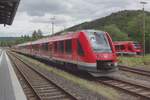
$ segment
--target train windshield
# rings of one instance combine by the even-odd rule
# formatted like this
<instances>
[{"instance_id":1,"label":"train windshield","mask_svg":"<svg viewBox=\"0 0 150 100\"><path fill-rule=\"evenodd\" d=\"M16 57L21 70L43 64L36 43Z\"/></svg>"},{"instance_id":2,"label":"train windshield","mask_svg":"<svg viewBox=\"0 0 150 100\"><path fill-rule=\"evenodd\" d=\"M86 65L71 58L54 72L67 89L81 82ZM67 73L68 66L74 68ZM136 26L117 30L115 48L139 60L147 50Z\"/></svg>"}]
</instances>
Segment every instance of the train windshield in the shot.
<instances>
[{"instance_id":1,"label":"train windshield","mask_svg":"<svg viewBox=\"0 0 150 100\"><path fill-rule=\"evenodd\" d=\"M112 52L109 42L105 34L103 33L105 32L88 32L88 36L91 42L92 47L95 52Z\"/></svg>"},{"instance_id":2,"label":"train windshield","mask_svg":"<svg viewBox=\"0 0 150 100\"><path fill-rule=\"evenodd\" d=\"M136 49L140 48L141 48L141 47L140 43L136 42L133 43L134 48L138 48Z\"/></svg>"}]
</instances>

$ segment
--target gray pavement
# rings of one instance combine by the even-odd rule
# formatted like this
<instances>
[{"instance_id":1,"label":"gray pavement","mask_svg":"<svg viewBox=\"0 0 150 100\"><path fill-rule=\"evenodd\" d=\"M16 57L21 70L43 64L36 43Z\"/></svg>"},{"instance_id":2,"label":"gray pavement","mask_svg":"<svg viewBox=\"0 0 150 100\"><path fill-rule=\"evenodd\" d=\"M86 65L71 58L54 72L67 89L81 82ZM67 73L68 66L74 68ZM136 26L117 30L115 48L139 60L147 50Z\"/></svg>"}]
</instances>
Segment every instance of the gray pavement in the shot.
<instances>
[{"instance_id":1,"label":"gray pavement","mask_svg":"<svg viewBox=\"0 0 150 100\"><path fill-rule=\"evenodd\" d=\"M9 59L5 51L3 51L1 56L0 57L0 100L26 100L26 98L17 78L14 71L12 67Z\"/></svg>"}]
</instances>

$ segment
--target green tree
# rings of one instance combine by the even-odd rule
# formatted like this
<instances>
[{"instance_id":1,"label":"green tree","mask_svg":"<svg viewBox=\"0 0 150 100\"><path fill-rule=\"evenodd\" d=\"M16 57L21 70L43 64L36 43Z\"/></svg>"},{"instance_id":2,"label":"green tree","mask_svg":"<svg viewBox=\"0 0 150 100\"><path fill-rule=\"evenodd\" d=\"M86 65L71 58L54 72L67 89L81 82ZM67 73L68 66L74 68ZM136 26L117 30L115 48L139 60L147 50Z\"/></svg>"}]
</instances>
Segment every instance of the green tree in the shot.
<instances>
[{"instance_id":1,"label":"green tree","mask_svg":"<svg viewBox=\"0 0 150 100\"><path fill-rule=\"evenodd\" d=\"M43 33L39 28L37 33L40 38L43 37Z\"/></svg>"},{"instance_id":2,"label":"green tree","mask_svg":"<svg viewBox=\"0 0 150 100\"><path fill-rule=\"evenodd\" d=\"M133 18L132 20L128 21L128 28L127 26L128 31L127 29L128 34L130 34L130 36L132 39L133 40L137 41L141 41L142 33L142 28L143 24L142 21L143 23L143 18L142 14L137 15L139 16Z\"/></svg>"},{"instance_id":3,"label":"green tree","mask_svg":"<svg viewBox=\"0 0 150 100\"><path fill-rule=\"evenodd\" d=\"M108 32L114 41L116 41L123 40L121 41L125 40L129 40L128 36L126 35L128 34L123 33L115 24L111 24L111 25L106 26L105 25L104 30Z\"/></svg>"},{"instance_id":4,"label":"green tree","mask_svg":"<svg viewBox=\"0 0 150 100\"><path fill-rule=\"evenodd\" d=\"M32 40L36 40L42 38L43 37L42 33L43 34L41 30L39 29L38 31L34 30L34 32L32 34Z\"/></svg>"}]
</instances>

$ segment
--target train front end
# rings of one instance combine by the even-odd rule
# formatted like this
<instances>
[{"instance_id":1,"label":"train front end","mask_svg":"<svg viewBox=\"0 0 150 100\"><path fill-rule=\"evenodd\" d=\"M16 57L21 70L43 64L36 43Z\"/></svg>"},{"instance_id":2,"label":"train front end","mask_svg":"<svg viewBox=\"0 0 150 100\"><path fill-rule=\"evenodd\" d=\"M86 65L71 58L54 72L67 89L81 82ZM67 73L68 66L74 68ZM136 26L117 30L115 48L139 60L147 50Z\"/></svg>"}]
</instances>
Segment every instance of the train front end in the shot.
<instances>
[{"instance_id":1,"label":"train front end","mask_svg":"<svg viewBox=\"0 0 150 100\"><path fill-rule=\"evenodd\" d=\"M94 59L92 60L95 61L96 65L94 70L96 70L91 74L98 75L96 74L101 75L108 75L112 73L117 72L118 69L117 64L117 57L116 55L114 46L111 38L107 32L99 31L95 31L96 30L92 31L87 31L86 34L88 38L88 40L90 44L91 51L93 55L90 57Z\"/></svg>"},{"instance_id":2,"label":"train front end","mask_svg":"<svg viewBox=\"0 0 150 100\"><path fill-rule=\"evenodd\" d=\"M138 55L142 55L143 53L142 46L143 45L137 42L131 42L130 44L129 42L129 47L131 51L132 52L133 52Z\"/></svg>"}]
</instances>

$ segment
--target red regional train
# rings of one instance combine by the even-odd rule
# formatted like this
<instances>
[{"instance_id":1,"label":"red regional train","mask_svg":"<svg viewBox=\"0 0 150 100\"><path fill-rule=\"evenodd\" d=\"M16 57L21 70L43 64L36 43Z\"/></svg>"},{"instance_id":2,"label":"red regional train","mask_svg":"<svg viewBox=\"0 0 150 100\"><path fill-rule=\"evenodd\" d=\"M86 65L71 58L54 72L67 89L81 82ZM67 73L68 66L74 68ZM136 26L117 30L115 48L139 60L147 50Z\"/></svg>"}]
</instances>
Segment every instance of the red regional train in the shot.
<instances>
[{"instance_id":1,"label":"red regional train","mask_svg":"<svg viewBox=\"0 0 150 100\"><path fill-rule=\"evenodd\" d=\"M63 34L56 36L45 38L35 41L17 45L15 48L16 49L20 52L43 58L48 59L55 62L63 64L71 64L76 65L76 66L78 69L86 71L93 75L98 75L102 76L109 75L118 71L117 62L117 57L116 55L114 46L111 38L107 32L100 31L96 30L81 30L83 31L71 32L67 32L67 34ZM72 67L70 66L69 66L67 67Z\"/></svg>"},{"instance_id":2,"label":"red regional train","mask_svg":"<svg viewBox=\"0 0 150 100\"><path fill-rule=\"evenodd\" d=\"M139 55L143 53L142 46L140 43L132 41L115 41L114 44L116 52L116 53L120 55L121 54L135 55L137 55L135 54Z\"/></svg>"}]
</instances>

